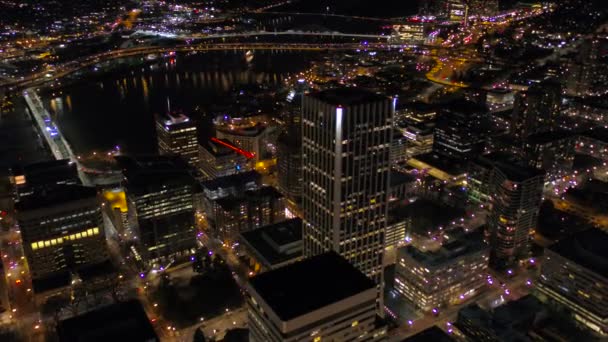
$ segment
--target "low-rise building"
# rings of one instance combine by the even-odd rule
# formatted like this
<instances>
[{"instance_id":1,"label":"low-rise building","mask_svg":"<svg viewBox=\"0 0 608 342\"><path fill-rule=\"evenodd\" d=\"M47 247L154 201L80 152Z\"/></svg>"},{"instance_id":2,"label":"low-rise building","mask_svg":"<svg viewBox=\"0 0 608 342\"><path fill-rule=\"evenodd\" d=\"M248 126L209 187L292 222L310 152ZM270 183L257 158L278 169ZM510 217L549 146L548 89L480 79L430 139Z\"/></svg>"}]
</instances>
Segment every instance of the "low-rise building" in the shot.
<instances>
[{"instance_id":1,"label":"low-rise building","mask_svg":"<svg viewBox=\"0 0 608 342\"><path fill-rule=\"evenodd\" d=\"M246 251L250 261L250 267L256 272L271 270L276 269L300 260L302 257L302 221L299 217L289 220L251 230L240 234L239 241Z\"/></svg>"},{"instance_id":2,"label":"low-rise building","mask_svg":"<svg viewBox=\"0 0 608 342\"><path fill-rule=\"evenodd\" d=\"M485 286L489 255L489 247L483 240L483 235L479 232L469 234L459 233L450 234L450 238L437 250L421 250L412 245L401 248L398 252L395 285L396 290L405 298L423 311L437 310L448 305L460 303L483 290Z\"/></svg>"}]
</instances>

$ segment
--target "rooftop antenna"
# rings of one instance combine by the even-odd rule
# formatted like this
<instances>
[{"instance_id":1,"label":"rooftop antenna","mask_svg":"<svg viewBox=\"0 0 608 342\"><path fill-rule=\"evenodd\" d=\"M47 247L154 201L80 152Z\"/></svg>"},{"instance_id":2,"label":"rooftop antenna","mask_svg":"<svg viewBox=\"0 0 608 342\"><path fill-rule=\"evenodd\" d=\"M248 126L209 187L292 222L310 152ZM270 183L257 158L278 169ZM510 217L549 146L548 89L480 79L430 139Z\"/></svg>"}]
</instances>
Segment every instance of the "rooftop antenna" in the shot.
<instances>
[{"instance_id":1,"label":"rooftop antenna","mask_svg":"<svg viewBox=\"0 0 608 342\"><path fill-rule=\"evenodd\" d=\"M171 111L170 99L167 95L167 113L170 113Z\"/></svg>"}]
</instances>

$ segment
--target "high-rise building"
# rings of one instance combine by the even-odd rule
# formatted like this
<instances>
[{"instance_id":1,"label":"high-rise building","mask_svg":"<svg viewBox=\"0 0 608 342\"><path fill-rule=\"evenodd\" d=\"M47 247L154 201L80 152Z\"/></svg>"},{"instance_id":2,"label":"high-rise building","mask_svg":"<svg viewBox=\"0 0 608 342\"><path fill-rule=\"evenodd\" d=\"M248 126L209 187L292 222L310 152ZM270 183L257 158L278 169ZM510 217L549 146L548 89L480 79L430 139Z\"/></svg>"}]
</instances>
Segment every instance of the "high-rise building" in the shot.
<instances>
[{"instance_id":1,"label":"high-rise building","mask_svg":"<svg viewBox=\"0 0 608 342\"><path fill-rule=\"evenodd\" d=\"M161 155L175 154L179 155L191 165L197 168L199 158L197 130L196 123L183 113L169 112L165 114L157 116L156 125L158 144L158 150Z\"/></svg>"},{"instance_id":2,"label":"high-rise building","mask_svg":"<svg viewBox=\"0 0 608 342\"><path fill-rule=\"evenodd\" d=\"M392 135L392 124L395 102L389 98L358 88L338 88L311 94L304 96L302 114L303 146L303 184L302 203L304 226L304 256L312 256L332 250L339 253L364 273L379 283L381 279L385 229L387 224L387 214L390 166L390 151Z\"/></svg>"},{"instance_id":3,"label":"high-rise building","mask_svg":"<svg viewBox=\"0 0 608 342\"><path fill-rule=\"evenodd\" d=\"M250 342L335 341L386 341L386 328L376 316L376 301L377 291L375 283L334 252L329 252L274 270L266 272L251 278L247 286L248 293L249 337Z\"/></svg>"},{"instance_id":4,"label":"high-rise building","mask_svg":"<svg viewBox=\"0 0 608 342\"><path fill-rule=\"evenodd\" d=\"M204 179L212 179L244 172L249 170L250 166L245 155L240 153L233 149L233 145L230 141L223 139L215 139L203 144L199 145L200 159L199 163L201 172Z\"/></svg>"},{"instance_id":5,"label":"high-rise building","mask_svg":"<svg viewBox=\"0 0 608 342\"><path fill-rule=\"evenodd\" d=\"M278 189L292 201L300 202L302 191L302 155L301 151L302 145L302 139L301 130L297 129L291 129L282 133L279 137L277 143Z\"/></svg>"},{"instance_id":6,"label":"high-rise building","mask_svg":"<svg viewBox=\"0 0 608 342\"><path fill-rule=\"evenodd\" d=\"M433 147L433 151L440 155L461 160L466 160L483 153L485 140L487 134L488 114L487 109L469 101L457 100L444 105L438 112L434 136Z\"/></svg>"},{"instance_id":7,"label":"high-rise building","mask_svg":"<svg viewBox=\"0 0 608 342\"><path fill-rule=\"evenodd\" d=\"M103 223L101 213L101 208L96 189L77 185L58 185L47 191L40 191L23 198L16 204L17 218L22 236L24 253L30 269L35 291L44 290L46 280L54 278L70 279L70 274L75 273L89 266L101 264L109 259Z\"/></svg>"},{"instance_id":8,"label":"high-rise building","mask_svg":"<svg viewBox=\"0 0 608 342\"><path fill-rule=\"evenodd\" d=\"M395 289L408 301L418 308L425 311L437 310L450 305L460 303L478 294L485 287L489 255L489 247L483 240L481 231L469 234L457 233L448 233L449 238L447 243L435 250L422 250L412 245L403 247L398 251L395 281Z\"/></svg>"},{"instance_id":9,"label":"high-rise building","mask_svg":"<svg viewBox=\"0 0 608 342\"><path fill-rule=\"evenodd\" d=\"M190 168L180 156L152 156L150 157L117 157L117 161L123 170L125 178L125 186L129 211L135 214L144 262L152 265L159 262L173 260L190 254L191 250L196 247L194 220L194 203L195 181L190 172Z\"/></svg>"},{"instance_id":10,"label":"high-rise building","mask_svg":"<svg viewBox=\"0 0 608 342\"><path fill-rule=\"evenodd\" d=\"M529 236L536 227L543 192L545 172L528 166L519 165L513 160L508 160L502 157L491 161L492 167L490 179L490 187L492 202L492 208L488 222L490 232L491 260L492 266L500 268L513 265L516 261L526 256L529 246Z\"/></svg>"},{"instance_id":11,"label":"high-rise building","mask_svg":"<svg viewBox=\"0 0 608 342\"><path fill-rule=\"evenodd\" d=\"M525 142L530 135L543 132L549 131L555 128L556 124L556 119L559 113L561 107L562 93L562 88L561 84L553 80L548 80L532 86L526 91L520 92L515 96L513 112L510 129L511 135L521 142Z\"/></svg>"},{"instance_id":12,"label":"high-rise building","mask_svg":"<svg viewBox=\"0 0 608 342\"><path fill-rule=\"evenodd\" d=\"M608 234L598 229L591 229L562 240L546 249L537 286L542 300L547 299L569 311L576 320L593 331L603 335L608 335L608 251L606 247L608 243Z\"/></svg>"}]
</instances>

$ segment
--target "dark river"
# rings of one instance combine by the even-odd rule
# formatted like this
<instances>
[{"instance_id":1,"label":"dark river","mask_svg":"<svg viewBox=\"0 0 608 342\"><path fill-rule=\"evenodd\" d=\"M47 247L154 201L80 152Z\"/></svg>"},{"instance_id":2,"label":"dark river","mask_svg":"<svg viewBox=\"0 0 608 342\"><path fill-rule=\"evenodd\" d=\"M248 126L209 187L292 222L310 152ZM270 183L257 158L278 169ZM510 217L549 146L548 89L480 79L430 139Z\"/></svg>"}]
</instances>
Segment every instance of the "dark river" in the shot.
<instances>
[{"instance_id":1,"label":"dark river","mask_svg":"<svg viewBox=\"0 0 608 342\"><path fill-rule=\"evenodd\" d=\"M166 111L168 106L173 110L181 110L198 120L202 139L210 133L210 112L231 111L235 101L233 94L257 89L261 87L275 88L281 85L286 77L306 69L318 54L312 52L292 51L256 51L248 63L244 52L227 51L203 53L192 55L179 55L173 58L161 58L151 61L142 56L143 62L111 71L98 70L98 74L81 76L64 87L61 95L48 96L49 106L61 130L77 153L88 153L94 151L108 151L118 145L123 152L134 154L154 153L156 149L156 138L153 114Z\"/></svg>"}]
</instances>

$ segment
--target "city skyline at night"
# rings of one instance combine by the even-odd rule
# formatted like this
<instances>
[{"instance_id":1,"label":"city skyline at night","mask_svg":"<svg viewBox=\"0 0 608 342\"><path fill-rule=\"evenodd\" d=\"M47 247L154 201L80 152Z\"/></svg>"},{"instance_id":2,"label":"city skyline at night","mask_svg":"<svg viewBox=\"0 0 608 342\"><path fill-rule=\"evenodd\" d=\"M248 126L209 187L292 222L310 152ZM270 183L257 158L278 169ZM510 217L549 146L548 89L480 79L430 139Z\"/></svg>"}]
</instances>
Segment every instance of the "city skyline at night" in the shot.
<instances>
[{"instance_id":1,"label":"city skyline at night","mask_svg":"<svg viewBox=\"0 0 608 342\"><path fill-rule=\"evenodd\" d=\"M0 341L228 341L276 342L307 341L602 341L608 339L608 255L608 101L608 6L604 0L211 0L202 2L190 0L5 0L0 7Z\"/></svg>"}]
</instances>

